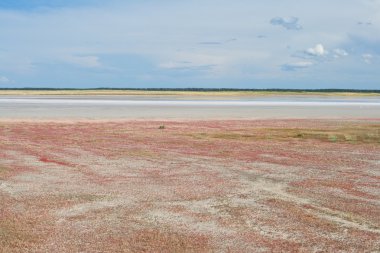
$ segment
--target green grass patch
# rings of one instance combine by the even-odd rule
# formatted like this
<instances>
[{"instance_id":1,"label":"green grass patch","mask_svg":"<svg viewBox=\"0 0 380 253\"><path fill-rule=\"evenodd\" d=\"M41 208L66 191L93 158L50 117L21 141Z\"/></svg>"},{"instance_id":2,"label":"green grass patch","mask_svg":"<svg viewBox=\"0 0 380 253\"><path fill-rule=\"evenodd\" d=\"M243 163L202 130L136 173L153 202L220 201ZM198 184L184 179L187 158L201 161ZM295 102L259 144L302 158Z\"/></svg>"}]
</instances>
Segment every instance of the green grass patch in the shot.
<instances>
[{"instance_id":1,"label":"green grass patch","mask_svg":"<svg viewBox=\"0 0 380 253\"><path fill-rule=\"evenodd\" d=\"M332 142L337 142L338 140L338 136L331 134L333 135L328 135L328 140Z\"/></svg>"}]
</instances>

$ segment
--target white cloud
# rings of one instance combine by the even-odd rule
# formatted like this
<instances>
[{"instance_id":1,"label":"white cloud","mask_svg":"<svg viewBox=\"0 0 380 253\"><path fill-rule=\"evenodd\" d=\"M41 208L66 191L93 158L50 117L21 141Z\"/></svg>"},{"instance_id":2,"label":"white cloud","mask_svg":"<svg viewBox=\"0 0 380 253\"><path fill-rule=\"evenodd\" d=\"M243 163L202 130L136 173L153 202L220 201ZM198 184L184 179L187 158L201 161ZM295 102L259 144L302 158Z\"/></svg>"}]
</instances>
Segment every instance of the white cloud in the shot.
<instances>
[{"instance_id":1,"label":"white cloud","mask_svg":"<svg viewBox=\"0 0 380 253\"><path fill-rule=\"evenodd\" d=\"M343 49L337 48L339 49L335 49L334 52L334 58L338 58L345 57L349 55L347 51Z\"/></svg>"},{"instance_id":2,"label":"white cloud","mask_svg":"<svg viewBox=\"0 0 380 253\"><path fill-rule=\"evenodd\" d=\"M363 53L362 58L364 61L365 62L368 64L371 64L373 59L373 55L371 54L364 54Z\"/></svg>"},{"instance_id":3,"label":"white cloud","mask_svg":"<svg viewBox=\"0 0 380 253\"><path fill-rule=\"evenodd\" d=\"M272 19L271 18L270 23L273 25L278 25L282 26L288 30L301 30L302 28L302 27L298 22L299 19L296 17L284 17L286 18L280 17L276 17Z\"/></svg>"},{"instance_id":4,"label":"white cloud","mask_svg":"<svg viewBox=\"0 0 380 253\"><path fill-rule=\"evenodd\" d=\"M7 78L8 77L3 76L0 76L0 83L7 83L11 81Z\"/></svg>"},{"instance_id":5,"label":"white cloud","mask_svg":"<svg viewBox=\"0 0 380 253\"><path fill-rule=\"evenodd\" d=\"M98 57L96 56L65 56L67 57L63 57L63 60L68 63L76 65L81 67L90 68L96 68L101 66L101 64Z\"/></svg>"},{"instance_id":6,"label":"white cloud","mask_svg":"<svg viewBox=\"0 0 380 253\"><path fill-rule=\"evenodd\" d=\"M317 44L315 47L307 49L306 52L308 54L314 56L323 56L327 54L328 54L328 50L327 52L322 44Z\"/></svg>"}]
</instances>

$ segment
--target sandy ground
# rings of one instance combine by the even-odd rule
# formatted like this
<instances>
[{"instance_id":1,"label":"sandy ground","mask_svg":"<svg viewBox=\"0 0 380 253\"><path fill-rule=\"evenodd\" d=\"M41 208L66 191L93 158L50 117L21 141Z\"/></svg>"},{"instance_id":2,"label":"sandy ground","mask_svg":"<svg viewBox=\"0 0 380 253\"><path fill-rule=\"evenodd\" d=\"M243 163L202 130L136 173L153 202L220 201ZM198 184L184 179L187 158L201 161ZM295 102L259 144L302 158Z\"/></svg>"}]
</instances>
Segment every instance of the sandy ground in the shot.
<instances>
[{"instance_id":1,"label":"sandy ground","mask_svg":"<svg viewBox=\"0 0 380 253\"><path fill-rule=\"evenodd\" d=\"M380 120L203 120L174 121L166 120L70 121L60 122L49 119L44 121L0 121L0 252L379 252L380 246Z\"/></svg>"}]
</instances>

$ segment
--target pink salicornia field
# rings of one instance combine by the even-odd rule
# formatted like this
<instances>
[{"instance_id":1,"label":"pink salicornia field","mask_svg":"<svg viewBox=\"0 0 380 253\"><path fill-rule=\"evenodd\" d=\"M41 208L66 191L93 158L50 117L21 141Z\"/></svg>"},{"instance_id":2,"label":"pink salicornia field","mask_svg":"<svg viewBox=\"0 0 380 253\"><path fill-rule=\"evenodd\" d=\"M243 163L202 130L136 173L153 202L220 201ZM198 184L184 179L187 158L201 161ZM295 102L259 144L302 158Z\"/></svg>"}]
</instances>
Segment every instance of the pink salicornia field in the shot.
<instances>
[{"instance_id":1,"label":"pink salicornia field","mask_svg":"<svg viewBox=\"0 0 380 253\"><path fill-rule=\"evenodd\" d=\"M251 252L255 251L272 252L377 252L380 248L380 120L274 120L152 121L3 121L0 126L0 252Z\"/></svg>"}]
</instances>

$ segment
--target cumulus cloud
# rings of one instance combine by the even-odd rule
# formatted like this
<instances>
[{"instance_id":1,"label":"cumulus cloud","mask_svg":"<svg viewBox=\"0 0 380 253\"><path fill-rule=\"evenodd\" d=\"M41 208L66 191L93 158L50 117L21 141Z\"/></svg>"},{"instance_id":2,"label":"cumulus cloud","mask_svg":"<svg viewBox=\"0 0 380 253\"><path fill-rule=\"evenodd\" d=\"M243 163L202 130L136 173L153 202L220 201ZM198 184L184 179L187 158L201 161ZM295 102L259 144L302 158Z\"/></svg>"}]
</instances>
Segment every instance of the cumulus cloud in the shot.
<instances>
[{"instance_id":1,"label":"cumulus cloud","mask_svg":"<svg viewBox=\"0 0 380 253\"><path fill-rule=\"evenodd\" d=\"M287 71L294 71L300 69L304 69L312 66L315 63L308 61L300 61L298 62L290 63L282 65L282 70Z\"/></svg>"},{"instance_id":2,"label":"cumulus cloud","mask_svg":"<svg viewBox=\"0 0 380 253\"><path fill-rule=\"evenodd\" d=\"M301 30L302 28L302 26L298 23L299 19L296 17L276 17L272 19L271 18L270 23L273 25L278 25L283 27L287 29L288 30Z\"/></svg>"},{"instance_id":3,"label":"cumulus cloud","mask_svg":"<svg viewBox=\"0 0 380 253\"><path fill-rule=\"evenodd\" d=\"M336 48L330 51L329 51L323 46L324 45L319 43L313 47L307 49L303 51L299 51L292 55L294 57L312 61L317 62L324 62L342 58L347 57L349 54L345 49L341 48Z\"/></svg>"},{"instance_id":4,"label":"cumulus cloud","mask_svg":"<svg viewBox=\"0 0 380 253\"><path fill-rule=\"evenodd\" d=\"M3 76L0 76L0 83L7 83L11 81L7 78L8 77Z\"/></svg>"},{"instance_id":5,"label":"cumulus cloud","mask_svg":"<svg viewBox=\"0 0 380 253\"><path fill-rule=\"evenodd\" d=\"M90 68L96 68L101 66L101 64L98 57L96 56L67 56L62 59L65 61L65 62L76 65L81 67Z\"/></svg>"},{"instance_id":6,"label":"cumulus cloud","mask_svg":"<svg viewBox=\"0 0 380 253\"><path fill-rule=\"evenodd\" d=\"M363 53L362 58L364 61L365 62L368 64L371 64L373 59L373 55L371 54L364 54Z\"/></svg>"},{"instance_id":7,"label":"cumulus cloud","mask_svg":"<svg viewBox=\"0 0 380 253\"><path fill-rule=\"evenodd\" d=\"M318 44L314 47L310 48L305 51L308 55L315 56L323 56L327 54L328 54L328 53L322 44Z\"/></svg>"}]
</instances>

